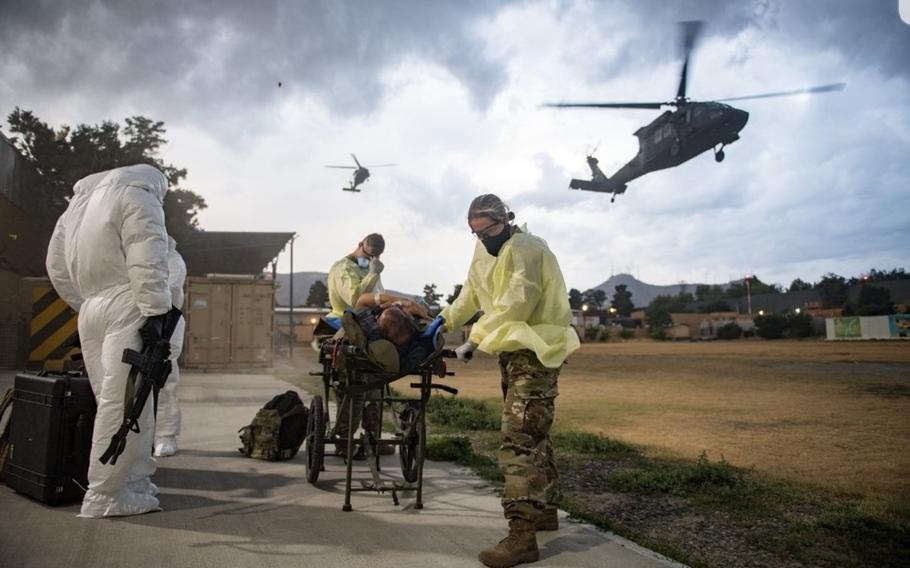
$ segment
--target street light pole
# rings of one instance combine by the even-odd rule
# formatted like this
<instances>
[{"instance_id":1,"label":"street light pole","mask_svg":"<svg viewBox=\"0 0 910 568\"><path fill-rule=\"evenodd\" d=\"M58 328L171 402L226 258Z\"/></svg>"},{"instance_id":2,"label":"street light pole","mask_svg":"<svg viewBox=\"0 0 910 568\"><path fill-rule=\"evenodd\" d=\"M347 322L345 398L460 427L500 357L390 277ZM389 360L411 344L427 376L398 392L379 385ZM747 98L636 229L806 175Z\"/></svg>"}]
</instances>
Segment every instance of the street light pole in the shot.
<instances>
[{"instance_id":1,"label":"street light pole","mask_svg":"<svg viewBox=\"0 0 910 568\"><path fill-rule=\"evenodd\" d=\"M289 359L293 364L293 351L295 339L294 328L294 241L297 234L293 234L290 243L290 264L289 287L289 294L290 298L289 303Z\"/></svg>"},{"instance_id":2,"label":"street light pole","mask_svg":"<svg viewBox=\"0 0 910 568\"><path fill-rule=\"evenodd\" d=\"M752 313L751 297L750 288L750 283L751 275L747 274L744 278L747 291L747 305L748 313L751 317Z\"/></svg>"}]
</instances>

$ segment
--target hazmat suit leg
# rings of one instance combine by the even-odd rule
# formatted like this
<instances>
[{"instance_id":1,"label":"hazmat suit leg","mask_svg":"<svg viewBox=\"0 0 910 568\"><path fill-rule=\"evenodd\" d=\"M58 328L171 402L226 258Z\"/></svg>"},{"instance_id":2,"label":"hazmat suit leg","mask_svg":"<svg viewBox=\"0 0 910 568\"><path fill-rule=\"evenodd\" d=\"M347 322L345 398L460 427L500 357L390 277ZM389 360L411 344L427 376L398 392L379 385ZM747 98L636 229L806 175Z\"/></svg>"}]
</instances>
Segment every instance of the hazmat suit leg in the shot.
<instances>
[{"instance_id":1,"label":"hazmat suit leg","mask_svg":"<svg viewBox=\"0 0 910 568\"><path fill-rule=\"evenodd\" d=\"M154 456L163 457L174 455L177 451L177 438L180 434L181 416L178 400L177 391L179 385L180 375L177 361L182 351L185 329L185 321L182 317L176 327L171 340L171 354L172 370L163 388L159 391L156 423L155 446Z\"/></svg>"},{"instance_id":2,"label":"hazmat suit leg","mask_svg":"<svg viewBox=\"0 0 910 568\"><path fill-rule=\"evenodd\" d=\"M100 517L133 515L160 510L158 499L153 495L158 492L149 479L155 470L155 460L150 456L154 427L151 396L141 415L139 423L140 433L130 432L126 439L126 447L115 465L101 463L99 459L109 446L112 437L122 423L126 404L127 387L130 365L120 361L125 348L140 350L142 343L138 331L144 321L133 300L128 284L104 291L101 295L87 299L80 310L78 323L83 355L97 403L88 476L89 486L82 504L80 517Z\"/></svg>"}]
</instances>

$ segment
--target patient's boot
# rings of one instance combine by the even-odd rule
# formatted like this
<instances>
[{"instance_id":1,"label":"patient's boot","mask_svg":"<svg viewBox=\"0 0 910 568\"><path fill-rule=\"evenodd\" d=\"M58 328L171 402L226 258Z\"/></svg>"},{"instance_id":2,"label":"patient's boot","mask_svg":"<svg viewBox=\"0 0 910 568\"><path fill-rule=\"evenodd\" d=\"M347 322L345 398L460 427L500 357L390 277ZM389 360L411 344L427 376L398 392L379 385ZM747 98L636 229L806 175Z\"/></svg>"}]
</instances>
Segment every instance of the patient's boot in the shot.
<instances>
[{"instance_id":1,"label":"patient's boot","mask_svg":"<svg viewBox=\"0 0 910 568\"><path fill-rule=\"evenodd\" d=\"M535 533L535 522L522 519L514 518L509 520L509 535L494 546L480 552L478 558L485 565L491 568L509 568L518 564L535 562L540 558Z\"/></svg>"},{"instance_id":2,"label":"patient's boot","mask_svg":"<svg viewBox=\"0 0 910 568\"><path fill-rule=\"evenodd\" d=\"M548 506L542 510L535 520L535 526L537 531L555 531L559 529L558 511L555 506Z\"/></svg>"}]
</instances>

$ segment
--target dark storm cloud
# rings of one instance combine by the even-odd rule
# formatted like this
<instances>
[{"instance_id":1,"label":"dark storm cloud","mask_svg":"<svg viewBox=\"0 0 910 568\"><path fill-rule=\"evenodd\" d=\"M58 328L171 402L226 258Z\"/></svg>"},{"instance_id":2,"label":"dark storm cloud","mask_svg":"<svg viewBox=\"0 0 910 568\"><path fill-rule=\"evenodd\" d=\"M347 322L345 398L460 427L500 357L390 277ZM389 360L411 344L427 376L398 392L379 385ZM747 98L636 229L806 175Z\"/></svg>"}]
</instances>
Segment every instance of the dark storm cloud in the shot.
<instances>
[{"instance_id":1,"label":"dark storm cloud","mask_svg":"<svg viewBox=\"0 0 910 568\"><path fill-rule=\"evenodd\" d=\"M292 89L316 95L333 111L359 115L373 110L382 98L381 72L413 55L445 66L468 89L476 106L485 108L506 80L499 64L485 54L483 41L472 33L472 24L499 9L497 2L255 2L241 1L177 2L156 0L137 2L77 1L62 3L30 0L0 4L0 66L20 69L17 90L43 92L50 99L70 93L104 93L109 101L113 93L126 100L167 107L170 112L220 114L242 105L265 105Z\"/></svg>"},{"instance_id":2,"label":"dark storm cloud","mask_svg":"<svg viewBox=\"0 0 910 568\"><path fill-rule=\"evenodd\" d=\"M729 39L748 29L759 31L755 41L780 43L797 52L804 51L815 53L831 50L840 54L848 64L861 68L875 68L885 75L910 79L910 27L899 19L897 0L864 1L860 0L757 0L732 2L724 0L685 0L670 2L664 0L614 1L598 6L597 11L603 15L603 25L586 33L604 33L604 41L619 46L606 52L585 54L591 59L588 73L591 80L607 83L613 78L632 70L681 61L677 23L686 20L703 20L706 24L702 31L700 46L712 38ZM706 78L698 75L698 50L697 46L690 71L689 94L695 96L730 96L742 93L713 93ZM750 46L747 41L737 44L739 51L730 54L730 61L747 66L750 58ZM608 30L629 31L628 35L611 35ZM666 93L666 100L673 99L674 91ZM679 76L674 74L672 81L674 89ZM567 11L573 4L565 3L562 8Z\"/></svg>"}]
</instances>

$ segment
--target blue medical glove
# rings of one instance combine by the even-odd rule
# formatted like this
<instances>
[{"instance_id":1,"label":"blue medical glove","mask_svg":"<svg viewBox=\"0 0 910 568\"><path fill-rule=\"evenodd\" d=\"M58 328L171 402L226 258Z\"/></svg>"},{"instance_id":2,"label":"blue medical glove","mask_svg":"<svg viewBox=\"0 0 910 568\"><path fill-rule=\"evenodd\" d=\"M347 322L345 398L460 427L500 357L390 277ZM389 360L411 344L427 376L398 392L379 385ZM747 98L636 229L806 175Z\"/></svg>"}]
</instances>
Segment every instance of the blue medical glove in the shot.
<instances>
[{"instance_id":1,"label":"blue medical glove","mask_svg":"<svg viewBox=\"0 0 910 568\"><path fill-rule=\"evenodd\" d=\"M441 316L437 316L426 328L422 334L422 338L423 337L431 338L434 349L437 347L437 333L440 328L445 324L445 319Z\"/></svg>"}]
</instances>

